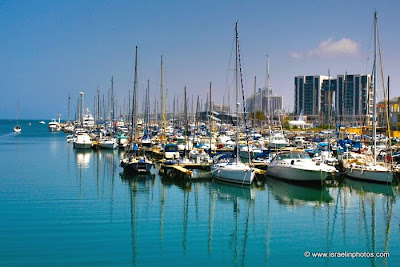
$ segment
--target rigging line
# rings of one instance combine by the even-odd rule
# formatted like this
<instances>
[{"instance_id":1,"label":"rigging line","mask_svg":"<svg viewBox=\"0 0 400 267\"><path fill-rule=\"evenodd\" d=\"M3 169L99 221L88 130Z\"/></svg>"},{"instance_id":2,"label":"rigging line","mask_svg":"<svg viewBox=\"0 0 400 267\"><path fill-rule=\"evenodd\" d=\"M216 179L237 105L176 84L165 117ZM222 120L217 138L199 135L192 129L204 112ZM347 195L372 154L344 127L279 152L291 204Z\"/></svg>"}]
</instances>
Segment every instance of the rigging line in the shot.
<instances>
[{"instance_id":1,"label":"rigging line","mask_svg":"<svg viewBox=\"0 0 400 267\"><path fill-rule=\"evenodd\" d=\"M228 97L227 104L228 102L229 110L230 110L231 103L230 102L230 96L228 84L229 76L230 67L232 63L233 52L235 44L235 39L236 37L235 34L232 43L231 52L228 65L226 78L225 89L224 95Z\"/></svg>"},{"instance_id":2,"label":"rigging line","mask_svg":"<svg viewBox=\"0 0 400 267\"><path fill-rule=\"evenodd\" d=\"M368 65L370 57L370 55L372 52L370 53L371 46L374 30L374 24L372 24L370 35L370 39L368 43L369 44L368 46L367 55L366 66L365 70L367 74L368 71Z\"/></svg>"},{"instance_id":3,"label":"rigging line","mask_svg":"<svg viewBox=\"0 0 400 267\"><path fill-rule=\"evenodd\" d=\"M388 100L386 96L386 91L384 78L383 63L381 50L379 30L378 23L377 26L377 34L378 48L379 54L380 68L381 74L382 86L384 98L385 107L387 107L388 103ZM390 123L389 118L389 109L386 113L386 119L388 131L388 139L390 151L391 155L393 155L393 153L391 143ZM393 163L393 158L391 157L391 166Z\"/></svg>"},{"instance_id":4,"label":"rigging line","mask_svg":"<svg viewBox=\"0 0 400 267\"><path fill-rule=\"evenodd\" d=\"M246 105L244 93L243 79L242 72L241 56L240 47L239 37L237 34L237 43L238 55L239 65L240 79L240 83L242 94L243 110L243 114L245 126L246 134L246 140L248 151L250 151L249 142L248 129L246 111ZM249 152L249 165L251 165L251 155Z\"/></svg>"}]
</instances>

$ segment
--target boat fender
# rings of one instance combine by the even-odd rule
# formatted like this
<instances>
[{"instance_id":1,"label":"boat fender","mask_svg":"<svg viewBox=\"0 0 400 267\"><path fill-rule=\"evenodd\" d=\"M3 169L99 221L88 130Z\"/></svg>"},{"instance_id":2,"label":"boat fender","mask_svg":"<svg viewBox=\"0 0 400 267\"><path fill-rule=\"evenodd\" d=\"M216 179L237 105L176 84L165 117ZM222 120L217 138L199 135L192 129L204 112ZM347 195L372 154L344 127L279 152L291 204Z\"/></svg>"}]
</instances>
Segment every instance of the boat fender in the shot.
<instances>
[{"instance_id":1,"label":"boat fender","mask_svg":"<svg viewBox=\"0 0 400 267\"><path fill-rule=\"evenodd\" d=\"M294 165L294 160L292 160L291 163L291 165Z\"/></svg>"},{"instance_id":2,"label":"boat fender","mask_svg":"<svg viewBox=\"0 0 400 267\"><path fill-rule=\"evenodd\" d=\"M360 172L362 173L360 174L363 174L364 170L362 167Z\"/></svg>"}]
</instances>

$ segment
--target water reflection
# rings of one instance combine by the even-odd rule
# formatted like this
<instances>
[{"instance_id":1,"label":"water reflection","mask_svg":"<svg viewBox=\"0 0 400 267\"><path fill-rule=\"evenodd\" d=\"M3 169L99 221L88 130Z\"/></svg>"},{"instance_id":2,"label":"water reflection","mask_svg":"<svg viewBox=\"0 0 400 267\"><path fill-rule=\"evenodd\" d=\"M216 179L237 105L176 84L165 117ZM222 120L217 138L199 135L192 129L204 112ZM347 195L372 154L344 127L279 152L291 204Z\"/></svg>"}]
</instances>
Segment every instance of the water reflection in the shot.
<instances>
[{"instance_id":1,"label":"water reflection","mask_svg":"<svg viewBox=\"0 0 400 267\"><path fill-rule=\"evenodd\" d=\"M248 200L254 200L255 194L255 190L258 190L253 186L244 186L232 184L228 184L218 181L214 180L210 185L210 186L217 194L219 199L224 200L237 200L238 198Z\"/></svg>"},{"instance_id":2,"label":"water reflection","mask_svg":"<svg viewBox=\"0 0 400 267\"><path fill-rule=\"evenodd\" d=\"M268 177L266 180L250 187L243 187L210 180L199 181L174 177L162 177L155 173L157 169L153 170L153 174L139 175L124 173L118 165L120 155L116 152L89 151L75 153L77 168L85 173L87 168L93 168L96 179L98 196L102 199L104 192L109 192L110 212L110 222L114 212L114 197L123 198L115 188L120 183L129 197L129 210L131 251L133 267L148 259L148 255L157 258L162 258L174 248L174 255L187 260L195 250L200 254L204 252L209 259L221 258L222 262L237 266L250 264L265 265L276 264L276 253L288 245L282 238L290 239L293 233L286 229L295 229L297 246L312 245L305 242L312 236L317 237L319 243L315 244L315 249L322 251L358 251L381 252L388 251L395 243L393 233L395 200L398 193L395 187L348 180L337 186L310 186L290 183ZM386 265L386 258L361 259L360 262L373 266ZM291 253L289 257L297 258L300 265L307 265L303 256ZM334 259L321 259L327 266L339 263ZM300 223L293 225L292 215L299 216ZM291 207L290 213L279 207ZM304 232L304 225L314 225Z\"/></svg>"},{"instance_id":3,"label":"water reflection","mask_svg":"<svg viewBox=\"0 0 400 267\"><path fill-rule=\"evenodd\" d=\"M78 168L89 168L90 160L93 154L93 152L89 150L89 151L84 150L80 151L77 151L76 149L75 153L76 161Z\"/></svg>"},{"instance_id":4,"label":"water reflection","mask_svg":"<svg viewBox=\"0 0 400 267\"><path fill-rule=\"evenodd\" d=\"M394 195L393 186L389 184L380 184L361 181L357 180L349 179L346 178L343 184L351 190L355 190L358 194L362 194L371 193L381 195L392 196Z\"/></svg>"},{"instance_id":5,"label":"water reflection","mask_svg":"<svg viewBox=\"0 0 400 267\"><path fill-rule=\"evenodd\" d=\"M291 183L284 181L268 177L266 183L269 189L279 203L284 205L293 207L309 205L313 205L318 206L331 203L333 199L326 188L320 186L302 185Z\"/></svg>"},{"instance_id":6,"label":"water reflection","mask_svg":"<svg viewBox=\"0 0 400 267\"><path fill-rule=\"evenodd\" d=\"M138 212L142 209L144 203L137 198L141 195L153 195L154 182L155 174L132 174L121 172L120 175L121 180L129 185L130 193L130 212L131 232L132 254L132 266L136 266L137 262L138 246L137 242L138 238L138 223L141 219L138 216ZM149 201L145 203L148 208L150 204ZM146 199L149 200L148 196Z\"/></svg>"}]
</instances>

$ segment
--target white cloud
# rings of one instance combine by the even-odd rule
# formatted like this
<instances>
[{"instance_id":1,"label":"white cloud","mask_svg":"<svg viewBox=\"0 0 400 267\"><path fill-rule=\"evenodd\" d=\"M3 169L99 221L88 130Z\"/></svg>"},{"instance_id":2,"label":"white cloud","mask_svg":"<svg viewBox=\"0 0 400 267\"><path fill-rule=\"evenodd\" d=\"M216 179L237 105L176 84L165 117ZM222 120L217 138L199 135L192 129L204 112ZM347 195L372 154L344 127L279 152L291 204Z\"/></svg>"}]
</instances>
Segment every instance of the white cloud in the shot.
<instances>
[{"instance_id":1,"label":"white cloud","mask_svg":"<svg viewBox=\"0 0 400 267\"><path fill-rule=\"evenodd\" d=\"M290 52L290 56L295 59L299 59L303 58L303 54L298 52Z\"/></svg>"},{"instance_id":2,"label":"white cloud","mask_svg":"<svg viewBox=\"0 0 400 267\"><path fill-rule=\"evenodd\" d=\"M348 38L343 38L335 42L332 37L331 37L326 40L322 41L317 48L311 50L307 53L294 52L290 52L291 57L295 59L300 59L307 56L308 57L316 56L325 57L333 57L343 55L357 55L359 52L359 44L356 42Z\"/></svg>"},{"instance_id":3,"label":"white cloud","mask_svg":"<svg viewBox=\"0 0 400 267\"><path fill-rule=\"evenodd\" d=\"M359 44L352 40L347 38L343 38L337 41L333 41L332 37L326 40L322 41L317 48L309 52L310 55L332 56L343 55L354 55L358 53L359 49Z\"/></svg>"}]
</instances>

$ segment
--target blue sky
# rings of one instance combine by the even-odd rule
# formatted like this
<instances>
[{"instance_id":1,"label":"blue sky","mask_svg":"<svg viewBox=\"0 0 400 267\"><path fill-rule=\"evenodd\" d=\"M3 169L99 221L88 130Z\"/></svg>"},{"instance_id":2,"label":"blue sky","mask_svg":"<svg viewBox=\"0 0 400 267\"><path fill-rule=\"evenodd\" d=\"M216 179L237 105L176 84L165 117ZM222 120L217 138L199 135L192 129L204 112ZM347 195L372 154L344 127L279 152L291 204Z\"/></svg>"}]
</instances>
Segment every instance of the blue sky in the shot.
<instances>
[{"instance_id":1,"label":"blue sky","mask_svg":"<svg viewBox=\"0 0 400 267\"><path fill-rule=\"evenodd\" d=\"M232 102L234 93L227 89L232 87L233 71L232 47L234 40L234 25L238 20L244 72L246 94L253 92L253 79L257 76L257 88L265 85L266 53L270 55L270 75L274 92L284 96L284 106L293 110L293 76L321 74L326 76L329 68L332 76L344 73L361 73L372 72L372 51L371 34L373 23L373 11L377 9L383 55L384 73L391 76L391 96L400 96L397 85L399 81L399 31L400 19L398 15L400 4L396 1L221 1L72 1L22 1L0 0L0 118L15 118L15 106L18 98L21 119L54 119L60 112L66 119L67 113L68 91L72 98L71 107L75 107L79 91L85 91L86 105L93 111L93 99L98 87L105 96L110 86L111 75L114 75L114 87L119 104L127 103L128 89L132 90L135 45L139 46L139 64L140 96L149 78L152 101L160 96L160 55L164 56L165 80L169 101L176 93L182 102L183 88L187 85L188 95L205 99L211 81L213 84L214 101L221 104L230 92Z\"/></svg>"}]
</instances>

